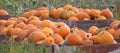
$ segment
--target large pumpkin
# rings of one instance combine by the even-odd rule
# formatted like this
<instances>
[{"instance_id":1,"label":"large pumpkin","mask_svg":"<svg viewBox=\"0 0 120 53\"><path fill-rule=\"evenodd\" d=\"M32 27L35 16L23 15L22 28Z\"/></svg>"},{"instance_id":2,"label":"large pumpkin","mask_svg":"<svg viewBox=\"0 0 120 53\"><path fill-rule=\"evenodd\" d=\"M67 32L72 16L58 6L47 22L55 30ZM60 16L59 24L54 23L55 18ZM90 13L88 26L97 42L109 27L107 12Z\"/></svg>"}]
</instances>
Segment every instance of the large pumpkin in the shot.
<instances>
[{"instance_id":1,"label":"large pumpkin","mask_svg":"<svg viewBox=\"0 0 120 53\"><path fill-rule=\"evenodd\" d=\"M69 10L64 10L66 11L62 11L59 16L62 20L63 19L67 20L69 18L76 15L75 14L73 11Z\"/></svg>"}]
</instances>

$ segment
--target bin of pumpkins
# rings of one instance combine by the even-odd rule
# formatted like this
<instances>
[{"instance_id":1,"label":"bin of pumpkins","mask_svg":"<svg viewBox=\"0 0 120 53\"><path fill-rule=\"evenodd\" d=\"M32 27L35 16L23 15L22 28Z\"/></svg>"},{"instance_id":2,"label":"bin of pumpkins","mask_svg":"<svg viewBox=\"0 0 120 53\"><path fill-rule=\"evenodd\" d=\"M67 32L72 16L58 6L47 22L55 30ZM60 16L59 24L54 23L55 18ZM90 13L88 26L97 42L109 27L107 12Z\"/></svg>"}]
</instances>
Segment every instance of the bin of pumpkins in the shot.
<instances>
[{"instance_id":1,"label":"bin of pumpkins","mask_svg":"<svg viewBox=\"0 0 120 53\"><path fill-rule=\"evenodd\" d=\"M76 26L80 28L81 28L86 31L90 26L94 25L98 27L102 27L107 26L112 22L114 21L113 13L109 10L109 8L104 9L102 10L94 9L90 9L78 8L68 4L69 5L65 5L65 6L54 9L50 9L50 11L48 8L44 7L39 7L39 8L35 10L31 10L27 12L23 13L23 14L22 16L27 18L32 17L34 16L39 18L41 20L46 20L46 19L56 22L62 22L66 23L70 28L71 26L71 28Z\"/></svg>"},{"instance_id":2,"label":"bin of pumpkins","mask_svg":"<svg viewBox=\"0 0 120 53\"><path fill-rule=\"evenodd\" d=\"M120 45L118 40L115 39L120 37L120 28L119 30L120 21L115 20L115 21L110 23L108 27L106 27L104 26L103 28L95 26L94 25L89 27L87 31L86 31L83 29L76 26L72 27L71 27L67 24L63 22L55 22L48 19L49 20L39 20L44 18L46 19L50 17L49 14L50 13L48 9L44 7L41 8L36 9L38 10L33 10L26 12L22 15L22 17L15 18L15 17L8 18L7 20L2 19L1 21L0 19L0 34L4 35L9 37L8 41L12 42L19 43L23 41L24 41L28 44L32 42L33 43L39 45L39 44L52 45L61 45L73 47L73 46L77 46L84 49L85 50L92 48L99 48L100 52L106 46L107 50L106 48L105 52L108 52L118 48ZM104 13L108 16L110 15L110 17L109 18L102 14L102 13L103 12L98 10L97 11L101 12L100 14L97 14L97 16L103 16L107 18L105 19L112 19L111 15L112 15L109 9L104 9L108 12L110 12L110 13L107 14L106 11ZM94 19L90 21L92 21L96 20L96 15L95 15L88 15L93 17L89 17L89 19ZM59 8L60 9L59 13L64 8ZM68 10L66 8L65 11L66 11L70 10L71 13L71 11L68 7ZM58 14L56 17L59 21L58 17L59 17ZM66 12L62 11L65 13L69 14L70 13ZM64 16L61 18L63 19L67 19L68 18L63 18ZM74 14L79 12L77 12L75 10ZM81 13L83 13L82 10ZM96 14L94 11L93 14L95 13ZM86 14L85 11L84 13ZM88 19L87 16L86 18ZM83 19L78 19L81 20ZM91 9L90 11L92 11ZM103 22L102 24L104 24ZM114 49L113 47L114 45ZM55 49L54 51L56 51ZM108 46L109 45L111 46Z\"/></svg>"}]
</instances>

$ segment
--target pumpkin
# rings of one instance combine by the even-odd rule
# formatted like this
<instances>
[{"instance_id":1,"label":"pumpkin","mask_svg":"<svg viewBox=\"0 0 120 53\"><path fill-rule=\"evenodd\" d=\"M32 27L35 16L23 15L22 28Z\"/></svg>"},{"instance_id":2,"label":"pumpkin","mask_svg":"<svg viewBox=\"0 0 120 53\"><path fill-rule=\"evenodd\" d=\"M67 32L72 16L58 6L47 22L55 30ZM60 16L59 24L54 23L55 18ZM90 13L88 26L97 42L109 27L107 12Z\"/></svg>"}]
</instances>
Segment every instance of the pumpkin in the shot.
<instances>
[{"instance_id":1,"label":"pumpkin","mask_svg":"<svg viewBox=\"0 0 120 53\"><path fill-rule=\"evenodd\" d=\"M115 35L116 30L114 29L110 29L106 30L106 31L112 34L114 38L118 37Z\"/></svg>"},{"instance_id":2,"label":"pumpkin","mask_svg":"<svg viewBox=\"0 0 120 53\"><path fill-rule=\"evenodd\" d=\"M81 12L80 12L75 16L80 20L84 20L82 19L86 18L90 19L90 17L87 13Z\"/></svg>"},{"instance_id":3,"label":"pumpkin","mask_svg":"<svg viewBox=\"0 0 120 53\"><path fill-rule=\"evenodd\" d=\"M82 37L77 34L73 31L72 30L70 34L69 34L67 39L68 45L72 46L75 45L82 45L83 44L83 40Z\"/></svg>"},{"instance_id":4,"label":"pumpkin","mask_svg":"<svg viewBox=\"0 0 120 53\"><path fill-rule=\"evenodd\" d=\"M32 42L31 41L34 43L38 42L39 41L45 40L46 39L46 35L43 33L39 31L35 31L31 33L28 37L28 41Z\"/></svg>"},{"instance_id":5,"label":"pumpkin","mask_svg":"<svg viewBox=\"0 0 120 53\"><path fill-rule=\"evenodd\" d=\"M46 27L42 29L42 32L47 36L45 37L49 37L53 35L54 33L54 31L50 28Z\"/></svg>"},{"instance_id":6,"label":"pumpkin","mask_svg":"<svg viewBox=\"0 0 120 53\"><path fill-rule=\"evenodd\" d=\"M60 17L61 12L65 10L62 8L57 8L54 14L54 19L59 19Z\"/></svg>"},{"instance_id":7,"label":"pumpkin","mask_svg":"<svg viewBox=\"0 0 120 53\"><path fill-rule=\"evenodd\" d=\"M117 29L114 34L115 39L116 38L119 38L120 36L120 29Z\"/></svg>"},{"instance_id":8,"label":"pumpkin","mask_svg":"<svg viewBox=\"0 0 120 53\"><path fill-rule=\"evenodd\" d=\"M13 20L17 21L18 19L19 18L12 17L6 20Z\"/></svg>"},{"instance_id":9,"label":"pumpkin","mask_svg":"<svg viewBox=\"0 0 120 53\"><path fill-rule=\"evenodd\" d=\"M108 8L103 10L102 9L101 15L105 16L107 19L112 19L113 18L113 14Z\"/></svg>"},{"instance_id":10,"label":"pumpkin","mask_svg":"<svg viewBox=\"0 0 120 53\"><path fill-rule=\"evenodd\" d=\"M51 18L52 18L56 17L54 16L56 11L56 9L52 9L52 11L51 9L49 13Z\"/></svg>"},{"instance_id":11,"label":"pumpkin","mask_svg":"<svg viewBox=\"0 0 120 53\"><path fill-rule=\"evenodd\" d=\"M73 6L69 4L65 5L63 8L65 9L63 10L68 10L72 8Z\"/></svg>"},{"instance_id":12,"label":"pumpkin","mask_svg":"<svg viewBox=\"0 0 120 53\"><path fill-rule=\"evenodd\" d=\"M28 18L31 16L33 16L38 12L36 10L32 10L24 13L23 14L22 16Z\"/></svg>"},{"instance_id":13,"label":"pumpkin","mask_svg":"<svg viewBox=\"0 0 120 53\"><path fill-rule=\"evenodd\" d=\"M71 7L70 10L72 10L75 14L79 13L79 10L75 7Z\"/></svg>"},{"instance_id":14,"label":"pumpkin","mask_svg":"<svg viewBox=\"0 0 120 53\"><path fill-rule=\"evenodd\" d=\"M67 19L70 21L77 21L80 20L76 17L73 17L73 16Z\"/></svg>"},{"instance_id":15,"label":"pumpkin","mask_svg":"<svg viewBox=\"0 0 120 53\"><path fill-rule=\"evenodd\" d=\"M31 22L30 20L28 24L33 24L34 26L38 26L42 23L41 22L40 20L32 20Z\"/></svg>"},{"instance_id":16,"label":"pumpkin","mask_svg":"<svg viewBox=\"0 0 120 53\"><path fill-rule=\"evenodd\" d=\"M18 36L14 39L18 42L20 42L24 40L28 35L27 34L28 30L25 30L23 31L17 35Z\"/></svg>"},{"instance_id":17,"label":"pumpkin","mask_svg":"<svg viewBox=\"0 0 120 53\"><path fill-rule=\"evenodd\" d=\"M73 16L75 16L75 13L73 11L69 10L64 10L66 11L62 11L59 16L61 19L65 19L66 20Z\"/></svg>"},{"instance_id":18,"label":"pumpkin","mask_svg":"<svg viewBox=\"0 0 120 53\"><path fill-rule=\"evenodd\" d=\"M115 21L110 24L110 28L115 29L115 30L119 28L118 27L120 23L120 21Z\"/></svg>"},{"instance_id":19,"label":"pumpkin","mask_svg":"<svg viewBox=\"0 0 120 53\"><path fill-rule=\"evenodd\" d=\"M11 32L11 36L17 35L23 31L21 28L14 28L9 32Z\"/></svg>"},{"instance_id":20,"label":"pumpkin","mask_svg":"<svg viewBox=\"0 0 120 53\"><path fill-rule=\"evenodd\" d=\"M15 26L15 28L19 28L24 29L22 28L26 27L26 24L22 22L21 23L17 23Z\"/></svg>"},{"instance_id":21,"label":"pumpkin","mask_svg":"<svg viewBox=\"0 0 120 53\"><path fill-rule=\"evenodd\" d=\"M35 16L30 16L28 19L28 21L37 20L39 20L39 18Z\"/></svg>"},{"instance_id":22,"label":"pumpkin","mask_svg":"<svg viewBox=\"0 0 120 53\"><path fill-rule=\"evenodd\" d=\"M54 25L52 21L48 20L43 20L40 25L42 27L50 27Z\"/></svg>"},{"instance_id":23,"label":"pumpkin","mask_svg":"<svg viewBox=\"0 0 120 53\"><path fill-rule=\"evenodd\" d=\"M84 9L83 12L87 13L89 15L91 10L89 9Z\"/></svg>"},{"instance_id":24,"label":"pumpkin","mask_svg":"<svg viewBox=\"0 0 120 53\"><path fill-rule=\"evenodd\" d=\"M92 18L93 16L93 20L96 16L100 15L101 11L100 10L92 9L89 14Z\"/></svg>"},{"instance_id":25,"label":"pumpkin","mask_svg":"<svg viewBox=\"0 0 120 53\"><path fill-rule=\"evenodd\" d=\"M81 29L79 29L76 27L72 28L72 29L77 35L81 36L82 39L85 40L87 39L87 33Z\"/></svg>"},{"instance_id":26,"label":"pumpkin","mask_svg":"<svg viewBox=\"0 0 120 53\"><path fill-rule=\"evenodd\" d=\"M88 39L83 41L83 45L93 45L93 41Z\"/></svg>"},{"instance_id":27,"label":"pumpkin","mask_svg":"<svg viewBox=\"0 0 120 53\"><path fill-rule=\"evenodd\" d=\"M9 20L6 22L5 23L6 28L7 26L16 24L17 22L14 20Z\"/></svg>"},{"instance_id":28,"label":"pumpkin","mask_svg":"<svg viewBox=\"0 0 120 53\"><path fill-rule=\"evenodd\" d=\"M114 40L113 36L111 36L113 35L106 31L102 31L96 36L98 37L94 38L94 42L100 44L113 44Z\"/></svg>"},{"instance_id":29,"label":"pumpkin","mask_svg":"<svg viewBox=\"0 0 120 53\"><path fill-rule=\"evenodd\" d=\"M47 37L45 40L45 44L47 44L51 45L55 44L55 42L53 38L51 37Z\"/></svg>"},{"instance_id":30,"label":"pumpkin","mask_svg":"<svg viewBox=\"0 0 120 53\"><path fill-rule=\"evenodd\" d=\"M64 43L64 39L58 34L55 34L52 36L56 44L63 44Z\"/></svg>"},{"instance_id":31,"label":"pumpkin","mask_svg":"<svg viewBox=\"0 0 120 53\"><path fill-rule=\"evenodd\" d=\"M7 21L5 20L0 20L0 25L3 26L4 26Z\"/></svg>"},{"instance_id":32,"label":"pumpkin","mask_svg":"<svg viewBox=\"0 0 120 53\"><path fill-rule=\"evenodd\" d=\"M101 16L97 16L96 15L95 20L106 20L107 18L103 16L99 15Z\"/></svg>"},{"instance_id":33,"label":"pumpkin","mask_svg":"<svg viewBox=\"0 0 120 53\"><path fill-rule=\"evenodd\" d=\"M23 29L23 30L27 30L35 27L34 25L30 24L26 25Z\"/></svg>"},{"instance_id":34,"label":"pumpkin","mask_svg":"<svg viewBox=\"0 0 120 53\"><path fill-rule=\"evenodd\" d=\"M70 27L68 26L60 26L59 29L59 33L64 40L65 38L70 32Z\"/></svg>"},{"instance_id":35,"label":"pumpkin","mask_svg":"<svg viewBox=\"0 0 120 53\"><path fill-rule=\"evenodd\" d=\"M40 17L42 16L40 15L43 15L45 13L49 13L49 10L38 10L35 14L35 16Z\"/></svg>"},{"instance_id":36,"label":"pumpkin","mask_svg":"<svg viewBox=\"0 0 120 53\"><path fill-rule=\"evenodd\" d=\"M3 28L2 30L1 28L0 34L5 35L9 34L8 33L8 29L7 28Z\"/></svg>"},{"instance_id":37,"label":"pumpkin","mask_svg":"<svg viewBox=\"0 0 120 53\"><path fill-rule=\"evenodd\" d=\"M88 30L88 33L95 34L96 34L96 33L99 29L99 28L95 26L91 26Z\"/></svg>"},{"instance_id":38,"label":"pumpkin","mask_svg":"<svg viewBox=\"0 0 120 53\"><path fill-rule=\"evenodd\" d=\"M9 13L5 10L0 9L0 15L9 15Z\"/></svg>"},{"instance_id":39,"label":"pumpkin","mask_svg":"<svg viewBox=\"0 0 120 53\"><path fill-rule=\"evenodd\" d=\"M28 23L28 19L24 17L20 17L19 16L18 21L23 21L26 25Z\"/></svg>"}]
</instances>

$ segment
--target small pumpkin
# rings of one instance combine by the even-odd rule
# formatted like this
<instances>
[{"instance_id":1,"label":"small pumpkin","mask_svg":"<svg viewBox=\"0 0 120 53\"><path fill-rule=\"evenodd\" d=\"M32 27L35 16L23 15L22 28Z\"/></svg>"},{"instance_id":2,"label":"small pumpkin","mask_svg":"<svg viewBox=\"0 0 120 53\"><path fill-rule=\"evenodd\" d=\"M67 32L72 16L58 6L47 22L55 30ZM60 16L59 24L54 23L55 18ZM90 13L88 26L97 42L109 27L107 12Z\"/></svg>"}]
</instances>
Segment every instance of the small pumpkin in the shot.
<instances>
[{"instance_id":1,"label":"small pumpkin","mask_svg":"<svg viewBox=\"0 0 120 53\"><path fill-rule=\"evenodd\" d=\"M48 20L43 20L40 25L42 27L50 27L54 25L52 21Z\"/></svg>"},{"instance_id":2,"label":"small pumpkin","mask_svg":"<svg viewBox=\"0 0 120 53\"><path fill-rule=\"evenodd\" d=\"M106 20L107 18L103 16L99 15L100 16L96 16L95 19L96 20Z\"/></svg>"},{"instance_id":3,"label":"small pumpkin","mask_svg":"<svg viewBox=\"0 0 120 53\"><path fill-rule=\"evenodd\" d=\"M83 40L81 36L77 35L74 31L70 31L72 32L69 34L67 39L68 45L72 46L75 45L82 45L83 44Z\"/></svg>"},{"instance_id":4,"label":"small pumpkin","mask_svg":"<svg viewBox=\"0 0 120 53\"><path fill-rule=\"evenodd\" d=\"M61 19L65 19L66 20L73 16L75 16L75 13L73 11L69 10L65 10L61 12L59 16Z\"/></svg>"},{"instance_id":5,"label":"small pumpkin","mask_svg":"<svg viewBox=\"0 0 120 53\"><path fill-rule=\"evenodd\" d=\"M102 10L101 15L105 16L107 19L112 19L113 18L113 14L109 9L109 8Z\"/></svg>"},{"instance_id":6,"label":"small pumpkin","mask_svg":"<svg viewBox=\"0 0 120 53\"><path fill-rule=\"evenodd\" d=\"M64 9L62 8L57 8L53 16L54 16L54 19L58 19L61 18L60 15L63 10L64 12Z\"/></svg>"},{"instance_id":7,"label":"small pumpkin","mask_svg":"<svg viewBox=\"0 0 120 53\"><path fill-rule=\"evenodd\" d=\"M55 44L55 42L53 38L51 37L47 37L45 40L45 44L51 45Z\"/></svg>"},{"instance_id":8,"label":"small pumpkin","mask_svg":"<svg viewBox=\"0 0 120 53\"><path fill-rule=\"evenodd\" d=\"M58 34L56 34L52 35L52 36L56 44L63 44L64 43L64 39Z\"/></svg>"},{"instance_id":9,"label":"small pumpkin","mask_svg":"<svg viewBox=\"0 0 120 53\"><path fill-rule=\"evenodd\" d=\"M100 15L101 11L100 10L92 9L89 14L91 16L94 18L99 15Z\"/></svg>"},{"instance_id":10,"label":"small pumpkin","mask_svg":"<svg viewBox=\"0 0 120 53\"><path fill-rule=\"evenodd\" d=\"M9 15L9 14L6 10L0 9L0 15Z\"/></svg>"},{"instance_id":11,"label":"small pumpkin","mask_svg":"<svg viewBox=\"0 0 120 53\"><path fill-rule=\"evenodd\" d=\"M91 26L88 30L88 33L95 34L96 34L96 33L99 29L99 28L95 26Z\"/></svg>"},{"instance_id":12,"label":"small pumpkin","mask_svg":"<svg viewBox=\"0 0 120 53\"><path fill-rule=\"evenodd\" d=\"M82 19L86 18L90 19L90 17L87 13L81 12L80 12L75 16L80 20L84 20Z\"/></svg>"},{"instance_id":13,"label":"small pumpkin","mask_svg":"<svg viewBox=\"0 0 120 53\"><path fill-rule=\"evenodd\" d=\"M31 22L30 20L28 24L33 24L34 26L38 26L42 23L41 22L40 20L32 20Z\"/></svg>"},{"instance_id":14,"label":"small pumpkin","mask_svg":"<svg viewBox=\"0 0 120 53\"><path fill-rule=\"evenodd\" d=\"M35 43L39 41L45 40L46 39L46 35L43 33L39 31L35 31L31 33L28 37L28 41L33 41L31 42Z\"/></svg>"},{"instance_id":15,"label":"small pumpkin","mask_svg":"<svg viewBox=\"0 0 120 53\"><path fill-rule=\"evenodd\" d=\"M111 36L113 35L106 31L102 31L96 36L98 37L94 38L94 42L98 43L99 44L113 44L114 40L113 36Z\"/></svg>"},{"instance_id":16,"label":"small pumpkin","mask_svg":"<svg viewBox=\"0 0 120 53\"><path fill-rule=\"evenodd\" d=\"M45 37L49 37L53 35L54 33L54 31L50 28L46 27L42 29L42 32L47 36Z\"/></svg>"},{"instance_id":17,"label":"small pumpkin","mask_svg":"<svg viewBox=\"0 0 120 53\"><path fill-rule=\"evenodd\" d=\"M83 45L93 45L93 41L88 39L83 41Z\"/></svg>"},{"instance_id":18,"label":"small pumpkin","mask_svg":"<svg viewBox=\"0 0 120 53\"><path fill-rule=\"evenodd\" d=\"M3 26L4 26L7 21L5 20L0 20L0 25Z\"/></svg>"},{"instance_id":19,"label":"small pumpkin","mask_svg":"<svg viewBox=\"0 0 120 53\"><path fill-rule=\"evenodd\" d=\"M68 10L73 7L72 5L68 4L63 7L65 10Z\"/></svg>"}]
</instances>

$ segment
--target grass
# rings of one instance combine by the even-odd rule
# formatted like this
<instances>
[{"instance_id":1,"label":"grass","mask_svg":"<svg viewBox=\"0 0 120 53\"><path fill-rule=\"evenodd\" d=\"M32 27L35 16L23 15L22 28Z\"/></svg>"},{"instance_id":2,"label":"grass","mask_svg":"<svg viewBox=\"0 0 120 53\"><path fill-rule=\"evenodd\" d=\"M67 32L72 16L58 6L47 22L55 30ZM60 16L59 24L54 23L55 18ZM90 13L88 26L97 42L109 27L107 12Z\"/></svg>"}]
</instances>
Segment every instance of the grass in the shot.
<instances>
[{"instance_id":1,"label":"grass","mask_svg":"<svg viewBox=\"0 0 120 53\"><path fill-rule=\"evenodd\" d=\"M21 14L25 12L33 9L37 9L39 7L46 7L50 9L57 8L57 7L61 7L67 4L70 4L76 7L88 8L93 9L99 9L101 10L106 8L110 8L114 15L115 19L116 19L120 20L120 9L118 13L117 7L120 5L120 3L119 5L120 1L118 0L114 0L116 1L110 0L103 0L99 1L95 0L25 0L27 1L23 0L0 0L0 9L4 9L8 11L11 16L17 17L21 16ZM34 46L33 44L29 44L29 45L24 43L23 41L21 44L12 43L2 44L0 43L1 44L0 47L0 53L49 53L51 52L50 48L48 48L44 45L43 45L39 47ZM65 53L65 52L63 47L61 47L61 51L64 51L61 53ZM79 51L82 53L84 53L84 51Z\"/></svg>"}]
</instances>

